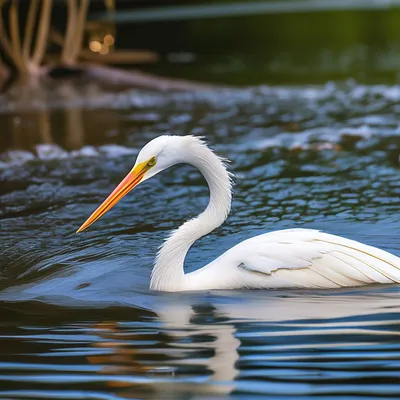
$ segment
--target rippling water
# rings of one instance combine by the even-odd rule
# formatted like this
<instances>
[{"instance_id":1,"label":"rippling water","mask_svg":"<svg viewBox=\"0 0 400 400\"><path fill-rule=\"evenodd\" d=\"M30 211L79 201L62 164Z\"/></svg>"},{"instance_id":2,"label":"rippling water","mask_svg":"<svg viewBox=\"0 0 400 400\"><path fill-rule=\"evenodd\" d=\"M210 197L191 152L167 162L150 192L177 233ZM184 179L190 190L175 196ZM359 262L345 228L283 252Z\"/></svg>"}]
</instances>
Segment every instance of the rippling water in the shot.
<instances>
[{"instance_id":1,"label":"rippling water","mask_svg":"<svg viewBox=\"0 0 400 400\"><path fill-rule=\"evenodd\" d=\"M187 258L187 270L196 269L245 238L267 231L291 227L315 228L365 242L400 255L400 124L400 86L363 86L351 83L341 86L330 84L322 87L226 89L194 93L160 93L137 91L96 95L91 108L83 109L50 99L35 99L36 117L57 122L48 130L53 140L41 136L15 150L19 132L14 119L28 115L2 103L2 121L14 122L4 143L0 173L1 185L0 322L0 398L14 399L241 398L291 398L323 396L327 398L400 398L400 291L397 285L330 291L249 291L170 294L151 293L148 289L149 275L157 248L169 231L207 206L208 190L198 171L180 165L141 185L88 231L78 235L73 233L130 169L142 144L162 133L204 135L217 152L232 160L231 169L237 175L232 213L223 227L197 242ZM65 111L65 125L57 123Z\"/></svg>"}]
</instances>

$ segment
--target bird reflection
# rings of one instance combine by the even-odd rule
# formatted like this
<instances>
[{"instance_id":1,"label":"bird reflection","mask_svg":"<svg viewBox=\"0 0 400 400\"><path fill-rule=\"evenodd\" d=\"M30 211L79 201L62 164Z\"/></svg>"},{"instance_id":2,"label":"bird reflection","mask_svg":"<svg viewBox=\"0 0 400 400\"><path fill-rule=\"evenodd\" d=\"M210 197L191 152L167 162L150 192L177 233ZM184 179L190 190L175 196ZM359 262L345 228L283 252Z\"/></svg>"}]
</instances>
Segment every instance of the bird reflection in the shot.
<instances>
[{"instance_id":1,"label":"bird reflection","mask_svg":"<svg viewBox=\"0 0 400 400\"><path fill-rule=\"evenodd\" d=\"M143 330L112 321L107 321L96 324L93 329L102 340L93 343L94 347L105 352L87 357L89 363L103 366L98 373L114 377L106 382L108 387L121 389L117 394L123 398L136 398L141 395L147 398L177 398L183 394L210 395L226 395L234 390L238 371L235 365L239 358L238 349L241 342L235 337L236 329L233 324L217 323L210 323L210 320L215 321L221 320L222 316L211 306L196 306L173 304L159 313L160 329L159 334L152 334Z\"/></svg>"},{"instance_id":2,"label":"bird reflection","mask_svg":"<svg viewBox=\"0 0 400 400\"><path fill-rule=\"evenodd\" d=\"M108 377L107 384L122 398L132 398L177 399L189 396L193 398L218 398L227 396L236 390L239 377L238 363L240 345L245 352L250 350L265 360L283 361L294 348L305 353L300 357L313 357L318 349L333 348L367 346L382 341L382 334L390 341L397 341L399 324L394 315L400 312L400 291L394 288L381 288L374 290L331 291L329 295L325 294L300 292L283 294L279 292L266 296L259 292L236 294L235 299L219 294L214 296L211 303L184 296L177 298L162 297L160 304L154 304L157 316L135 319L128 322L104 321L90 328L92 334L96 334L99 340L91 342L98 352L88 357L89 362L102 367L96 372ZM374 318L381 315L384 310L391 310L386 319ZM264 377L268 382L270 378L266 371Z\"/></svg>"}]
</instances>

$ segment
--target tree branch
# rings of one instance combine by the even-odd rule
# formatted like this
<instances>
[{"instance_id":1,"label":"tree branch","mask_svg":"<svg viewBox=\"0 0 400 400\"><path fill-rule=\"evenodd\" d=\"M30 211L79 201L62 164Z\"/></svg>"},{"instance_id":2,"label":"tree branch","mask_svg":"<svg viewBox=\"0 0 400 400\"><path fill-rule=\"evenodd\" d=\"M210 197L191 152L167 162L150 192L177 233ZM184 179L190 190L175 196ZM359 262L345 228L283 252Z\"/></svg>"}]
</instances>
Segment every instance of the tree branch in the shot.
<instances>
[{"instance_id":1,"label":"tree branch","mask_svg":"<svg viewBox=\"0 0 400 400\"><path fill-rule=\"evenodd\" d=\"M82 46L82 42L83 38L87 12L89 4L89 0L81 0L81 4L79 10L77 21L77 26L75 32L72 50L71 59L74 64L77 60L78 56Z\"/></svg>"},{"instance_id":2,"label":"tree branch","mask_svg":"<svg viewBox=\"0 0 400 400\"><path fill-rule=\"evenodd\" d=\"M23 51L23 56L25 60L26 64L29 60L31 47L34 25L35 25L35 16L36 18L39 3L38 0L30 0L31 2L29 8L26 27L24 32Z\"/></svg>"},{"instance_id":3,"label":"tree branch","mask_svg":"<svg viewBox=\"0 0 400 400\"><path fill-rule=\"evenodd\" d=\"M12 50L14 57L14 61L18 70L23 74L25 74L27 70L26 65L22 56L21 44L19 31L18 16L18 0L11 1L9 12L10 28L11 38Z\"/></svg>"},{"instance_id":4,"label":"tree branch","mask_svg":"<svg viewBox=\"0 0 400 400\"><path fill-rule=\"evenodd\" d=\"M36 40L36 44L34 53L32 58L32 62L38 67L41 63L46 52L49 31L50 25L52 6L52 0L43 0L42 4L42 8L40 18L38 33Z\"/></svg>"},{"instance_id":5,"label":"tree branch","mask_svg":"<svg viewBox=\"0 0 400 400\"><path fill-rule=\"evenodd\" d=\"M61 62L67 64L71 64L71 53L72 53L71 49L73 44L74 36L74 32L76 28L77 18L77 7L76 0L68 0L68 9L67 26L64 45L62 52L61 58Z\"/></svg>"}]
</instances>

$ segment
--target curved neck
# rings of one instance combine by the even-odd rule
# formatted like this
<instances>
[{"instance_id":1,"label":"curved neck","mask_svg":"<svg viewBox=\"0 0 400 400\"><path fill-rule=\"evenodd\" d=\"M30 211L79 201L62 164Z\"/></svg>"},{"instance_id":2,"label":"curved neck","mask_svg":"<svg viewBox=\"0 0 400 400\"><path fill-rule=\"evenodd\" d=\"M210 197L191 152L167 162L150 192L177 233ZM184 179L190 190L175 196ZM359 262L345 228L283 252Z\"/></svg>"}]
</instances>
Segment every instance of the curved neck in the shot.
<instances>
[{"instance_id":1,"label":"curved neck","mask_svg":"<svg viewBox=\"0 0 400 400\"><path fill-rule=\"evenodd\" d=\"M186 255L192 245L195 241L221 225L227 217L230 211L232 194L231 189L232 184L229 173L225 167L223 161L208 148L204 144L196 145L190 150L185 162L194 166L202 173L208 184L210 192L210 199L207 208L197 217L186 222L178 229L174 231L166 241L158 253L151 277L150 289L154 290L169 291L178 291L183 289L185 280L184 267L184 263Z\"/></svg>"}]
</instances>

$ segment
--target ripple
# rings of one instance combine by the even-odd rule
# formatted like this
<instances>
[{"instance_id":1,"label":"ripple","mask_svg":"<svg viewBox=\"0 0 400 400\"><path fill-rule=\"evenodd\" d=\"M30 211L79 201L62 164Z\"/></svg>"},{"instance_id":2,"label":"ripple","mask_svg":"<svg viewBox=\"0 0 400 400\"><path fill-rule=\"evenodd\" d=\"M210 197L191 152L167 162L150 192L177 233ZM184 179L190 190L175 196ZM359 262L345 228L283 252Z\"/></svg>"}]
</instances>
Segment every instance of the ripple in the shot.
<instances>
[{"instance_id":1,"label":"ripple","mask_svg":"<svg viewBox=\"0 0 400 400\"><path fill-rule=\"evenodd\" d=\"M77 384L88 395L100 392L103 396L116 391L117 398L129 398L133 393L158 398L165 392L170 399L188 392L200 395L256 394L288 396L301 389L302 396L312 396L323 393L392 396L400 392L397 376L400 372L399 322L398 290L379 289L373 292L364 290L342 291L326 296L304 292L296 295L280 292L271 295L263 293L215 296L207 300L184 294L185 301L161 299L151 307L158 310L157 317L146 318L145 314L134 320L99 318L100 314L86 315L84 320L63 318L59 313L57 323L45 316L25 317L25 324L0 337L5 345L0 366L0 380L7 383L8 390L0 392L2 396L13 393L23 399L24 393L37 391L38 398L46 398L55 386L62 388L64 396L77 390ZM18 343L19 353L15 354L15 343ZM29 318L36 321L34 325L29 324Z\"/></svg>"},{"instance_id":2,"label":"ripple","mask_svg":"<svg viewBox=\"0 0 400 400\"><path fill-rule=\"evenodd\" d=\"M152 137L167 132L205 135L217 152L232 160L231 167L236 176L233 209L226 223L214 233L198 241L188 256L187 270L196 269L240 241L262 232L290 227L316 228L355 239L400 255L400 207L398 102L400 90L398 86L364 86L349 82L344 85L328 84L322 87L281 88L259 87L235 90L163 94L140 91L111 94L110 106L119 110L117 121L123 122L117 146L98 139L70 149L62 141L25 151L10 149L2 156L0 204L2 250L0 260L0 305L4 319L1 325L0 398L25 399L47 398L74 399L175 398L279 397L283 399L322 396L329 398L395 398L400 397L399 288L383 286L325 292L256 291L164 294L150 292L147 287L155 253L168 232L207 206L209 190L198 172L189 167L173 168L137 189L83 236L73 233L130 169L139 148ZM54 111L60 104L47 105Z\"/></svg>"}]
</instances>

